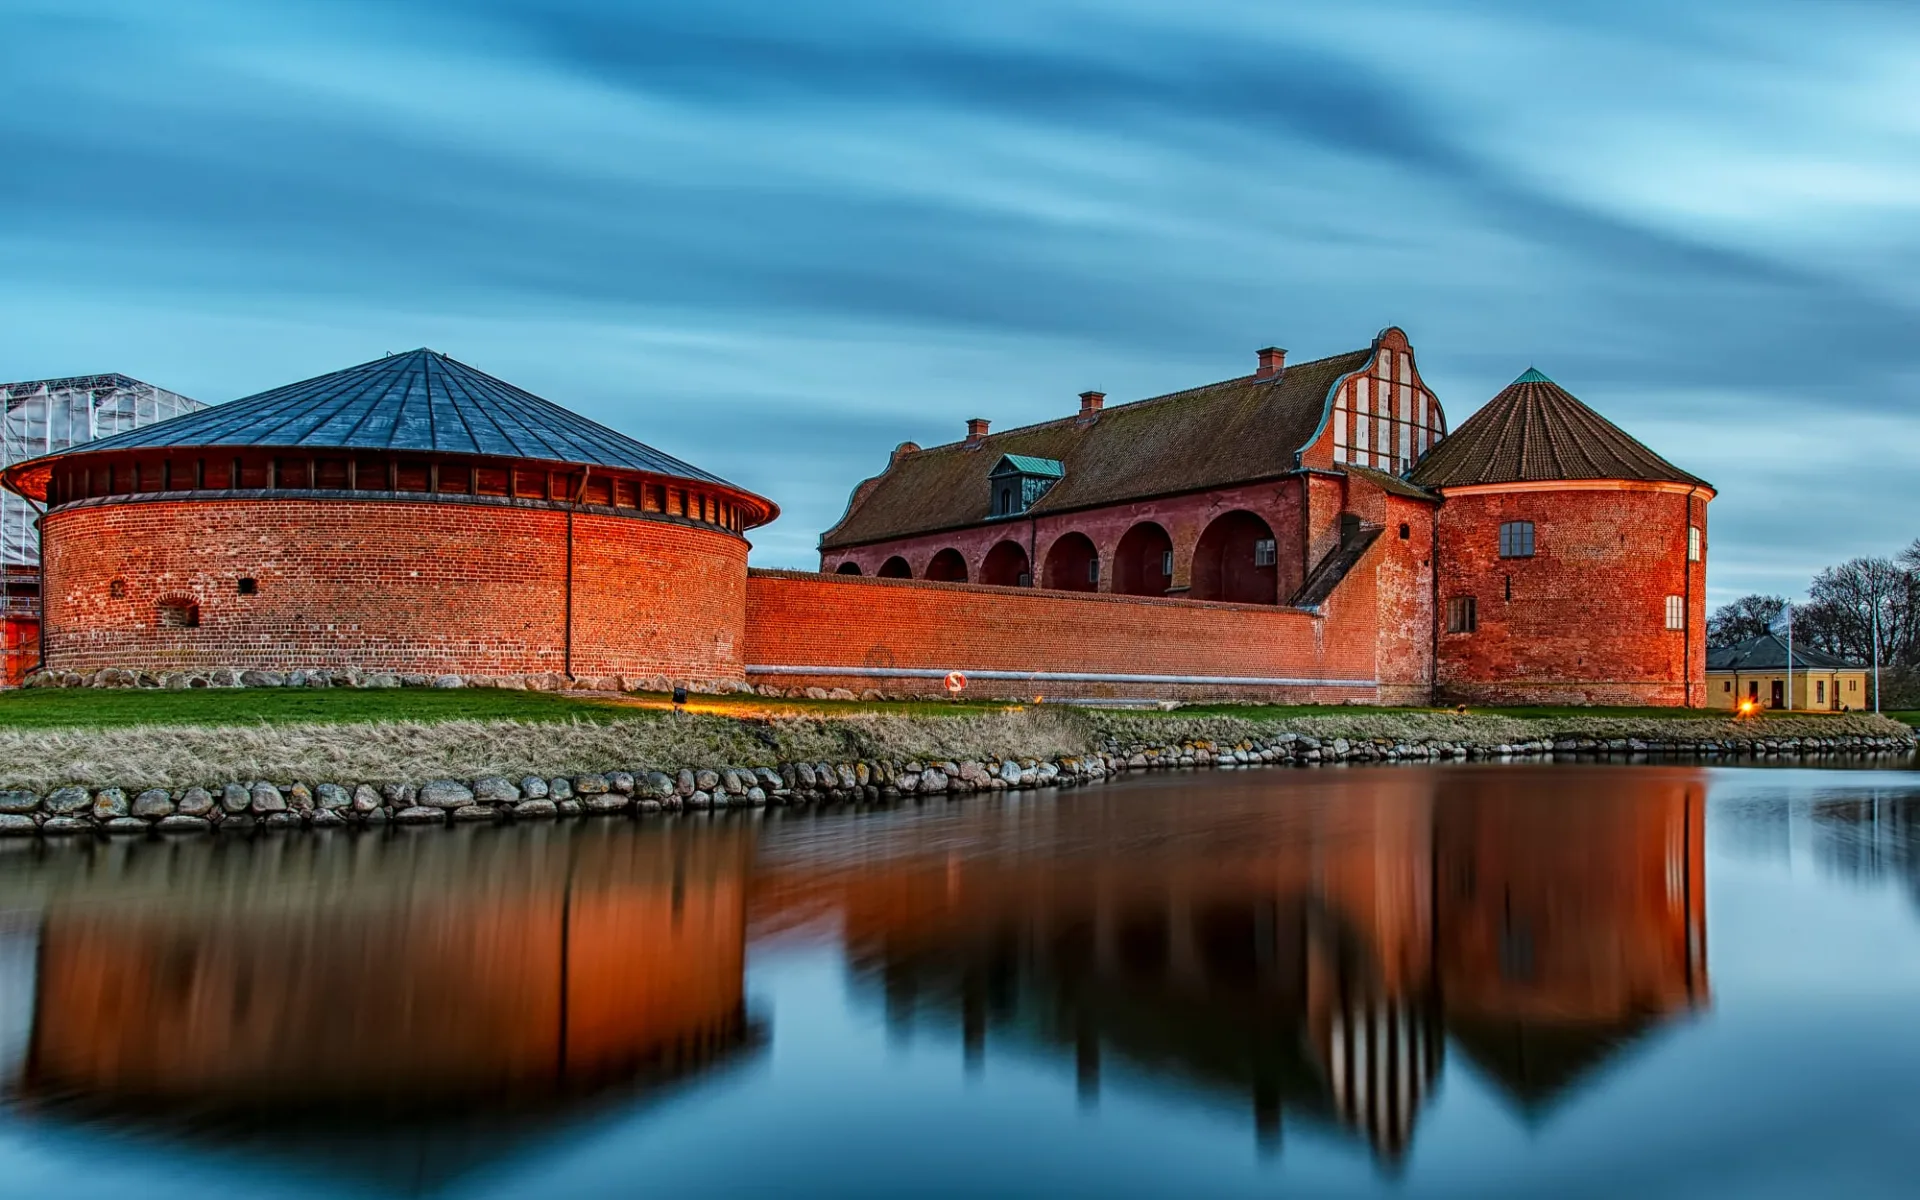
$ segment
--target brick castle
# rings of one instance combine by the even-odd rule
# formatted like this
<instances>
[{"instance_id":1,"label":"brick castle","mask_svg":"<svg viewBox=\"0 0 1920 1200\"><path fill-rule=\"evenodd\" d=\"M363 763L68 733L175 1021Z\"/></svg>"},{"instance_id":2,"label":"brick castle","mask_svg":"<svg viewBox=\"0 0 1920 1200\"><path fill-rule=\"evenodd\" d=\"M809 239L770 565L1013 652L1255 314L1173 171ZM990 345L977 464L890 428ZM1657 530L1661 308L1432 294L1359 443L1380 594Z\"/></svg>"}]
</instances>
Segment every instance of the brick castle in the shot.
<instances>
[{"instance_id":1,"label":"brick castle","mask_svg":"<svg viewBox=\"0 0 1920 1200\"><path fill-rule=\"evenodd\" d=\"M1421 377L1406 335L1389 327L1362 350L1292 365L1280 349L1261 350L1252 375L1111 407L1092 391L1063 419L998 433L976 419L962 441L926 448L903 442L821 539L821 572L748 570L746 532L778 515L770 501L429 350L390 357L9 467L4 486L45 505L40 678L68 683L145 677L187 687L249 670L455 675L504 683L937 694L959 673L968 695L1223 698L1362 703L1487 702L1694 705L1704 702L1706 507L1715 490L1647 449L1537 371L1529 370L1456 430Z\"/></svg>"}]
</instances>

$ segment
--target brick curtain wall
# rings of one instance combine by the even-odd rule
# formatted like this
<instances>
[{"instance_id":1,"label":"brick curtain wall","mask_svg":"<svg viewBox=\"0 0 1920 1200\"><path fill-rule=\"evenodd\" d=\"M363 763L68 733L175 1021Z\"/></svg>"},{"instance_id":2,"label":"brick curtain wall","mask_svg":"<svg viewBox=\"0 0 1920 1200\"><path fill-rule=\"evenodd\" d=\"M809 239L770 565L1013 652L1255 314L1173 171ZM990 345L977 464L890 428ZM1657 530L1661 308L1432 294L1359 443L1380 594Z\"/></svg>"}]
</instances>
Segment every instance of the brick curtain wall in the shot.
<instances>
[{"instance_id":1,"label":"brick curtain wall","mask_svg":"<svg viewBox=\"0 0 1920 1200\"><path fill-rule=\"evenodd\" d=\"M751 571L747 581L747 663L751 666L875 667L975 671L982 669L1142 675L1373 680L1375 660L1374 590L1371 570L1364 565L1350 576L1323 617L1291 609L892 580L783 571ZM1177 697L1240 696L1282 700L1373 701L1374 688L1177 686L1164 684L997 681L974 678L966 694L1019 697L1037 694ZM940 680L838 675L795 676L748 675L756 683L926 694L941 691Z\"/></svg>"},{"instance_id":2,"label":"brick curtain wall","mask_svg":"<svg viewBox=\"0 0 1920 1200\"><path fill-rule=\"evenodd\" d=\"M566 604L566 513L556 510L441 503L285 500L223 500L118 504L53 511L46 519L47 662L51 669L84 672L116 666L157 672L220 667L276 669L347 666L423 673L510 674L562 671ZM573 663L575 675L663 674L678 680L740 679L747 543L729 534L656 521L575 513ZM159 618L160 604L171 600L198 604L199 628L167 628ZM239 595L238 580L257 579L257 595Z\"/></svg>"}]
</instances>

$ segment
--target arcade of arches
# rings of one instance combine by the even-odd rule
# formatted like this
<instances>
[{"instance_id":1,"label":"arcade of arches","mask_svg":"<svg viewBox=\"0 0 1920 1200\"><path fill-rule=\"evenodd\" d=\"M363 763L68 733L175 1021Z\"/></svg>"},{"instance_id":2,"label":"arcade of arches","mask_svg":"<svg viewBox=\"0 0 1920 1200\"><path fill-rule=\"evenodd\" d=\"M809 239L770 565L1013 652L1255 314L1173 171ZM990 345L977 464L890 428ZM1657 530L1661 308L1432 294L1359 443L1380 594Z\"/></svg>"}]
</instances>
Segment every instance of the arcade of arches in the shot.
<instances>
[{"instance_id":1,"label":"arcade of arches","mask_svg":"<svg viewBox=\"0 0 1920 1200\"><path fill-rule=\"evenodd\" d=\"M1275 531L1265 520L1249 511L1234 509L1211 520L1193 545L1188 587L1174 589L1179 553L1167 528L1147 519L1129 526L1113 547L1109 563L1091 536L1076 530L1060 534L1042 546L1038 572L1026 546L1010 537L996 542L974 563L958 546L941 547L917 575L906 556L892 554L876 567L848 558L832 568L835 573L849 575L873 574L880 578L978 584L1001 587L1036 587L1060 591L1162 597L1172 595L1195 600L1272 605L1280 604Z\"/></svg>"}]
</instances>

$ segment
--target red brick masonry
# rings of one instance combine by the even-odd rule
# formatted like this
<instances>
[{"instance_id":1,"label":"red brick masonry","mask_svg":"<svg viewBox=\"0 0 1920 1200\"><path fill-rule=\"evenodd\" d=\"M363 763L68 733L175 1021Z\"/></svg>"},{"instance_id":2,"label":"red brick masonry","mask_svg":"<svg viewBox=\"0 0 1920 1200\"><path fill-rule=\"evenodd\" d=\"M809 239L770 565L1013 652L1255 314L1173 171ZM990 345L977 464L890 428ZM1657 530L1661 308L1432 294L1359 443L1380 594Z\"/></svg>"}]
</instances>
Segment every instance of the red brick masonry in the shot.
<instances>
[{"instance_id":1,"label":"red brick masonry","mask_svg":"<svg viewBox=\"0 0 1920 1200\"><path fill-rule=\"evenodd\" d=\"M1372 573L1356 570L1321 614L1273 606L1199 603L1092 593L1071 593L755 569L748 574L746 659L749 680L779 686L937 693L948 670L967 673L967 696L1253 697L1323 702L1373 702L1377 697Z\"/></svg>"},{"instance_id":2,"label":"red brick masonry","mask_svg":"<svg viewBox=\"0 0 1920 1200\"><path fill-rule=\"evenodd\" d=\"M542 507L433 500L268 499L115 502L59 508L45 517L45 644L48 665L66 672L125 666L156 672L218 668L358 667L369 670L472 674L531 674L567 671L580 676L667 674L677 680L740 680L748 544L736 534L648 517ZM169 625L168 615L191 608L197 627ZM241 594L242 579L255 581L253 594Z\"/></svg>"}]
</instances>

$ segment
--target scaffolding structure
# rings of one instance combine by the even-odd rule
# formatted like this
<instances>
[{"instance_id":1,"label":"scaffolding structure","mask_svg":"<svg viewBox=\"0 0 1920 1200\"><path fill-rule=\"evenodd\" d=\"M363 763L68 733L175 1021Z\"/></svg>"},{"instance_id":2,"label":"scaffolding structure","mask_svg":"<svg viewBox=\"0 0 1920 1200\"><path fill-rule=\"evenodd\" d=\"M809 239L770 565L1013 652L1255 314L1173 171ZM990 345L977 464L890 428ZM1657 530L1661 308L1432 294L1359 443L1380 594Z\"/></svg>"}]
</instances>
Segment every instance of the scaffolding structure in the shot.
<instances>
[{"instance_id":1,"label":"scaffolding structure","mask_svg":"<svg viewBox=\"0 0 1920 1200\"><path fill-rule=\"evenodd\" d=\"M0 468L154 423L205 407L200 402L117 373L0 384ZM38 507L10 492L0 491L0 568L39 568Z\"/></svg>"}]
</instances>

